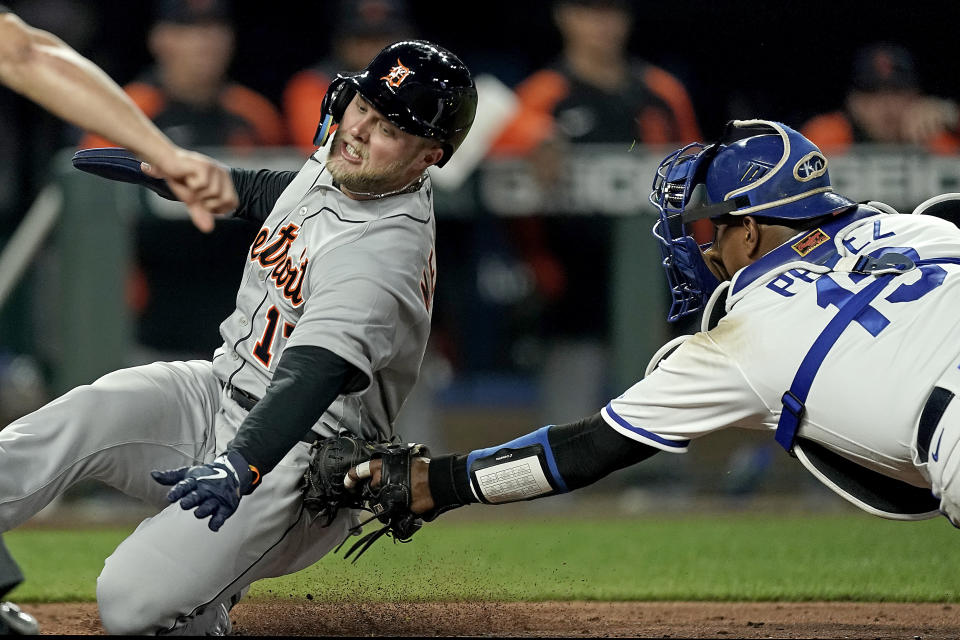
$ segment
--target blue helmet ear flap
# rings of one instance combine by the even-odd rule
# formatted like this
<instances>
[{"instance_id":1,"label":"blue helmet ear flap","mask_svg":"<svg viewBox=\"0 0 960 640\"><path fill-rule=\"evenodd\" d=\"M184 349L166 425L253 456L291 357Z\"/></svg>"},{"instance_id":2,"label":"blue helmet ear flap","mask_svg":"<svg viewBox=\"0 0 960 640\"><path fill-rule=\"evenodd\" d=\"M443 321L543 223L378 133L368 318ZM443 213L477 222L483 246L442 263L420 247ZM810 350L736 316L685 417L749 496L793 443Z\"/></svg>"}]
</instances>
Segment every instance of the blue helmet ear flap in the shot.
<instances>
[{"instance_id":1,"label":"blue helmet ear flap","mask_svg":"<svg viewBox=\"0 0 960 640\"><path fill-rule=\"evenodd\" d=\"M327 143L328 138L342 118L347 106L352 99L356 91L352 83L348 81L348 76L338 76L329 86L321 104L321 117L312 143L319 148Z\"/></svg>"},{"instance_id":2,"label":"blue helmet ear flap","mask_svg":"<svg viewBox=\"0 0 960 640\"><path fill-rule=\"evenodd\" d=\"M313 141L314 146L319 147L325 146L330 135L335 127L334 126L332 114L326 114L318 125Z\"/></svg>"}]
</instances>

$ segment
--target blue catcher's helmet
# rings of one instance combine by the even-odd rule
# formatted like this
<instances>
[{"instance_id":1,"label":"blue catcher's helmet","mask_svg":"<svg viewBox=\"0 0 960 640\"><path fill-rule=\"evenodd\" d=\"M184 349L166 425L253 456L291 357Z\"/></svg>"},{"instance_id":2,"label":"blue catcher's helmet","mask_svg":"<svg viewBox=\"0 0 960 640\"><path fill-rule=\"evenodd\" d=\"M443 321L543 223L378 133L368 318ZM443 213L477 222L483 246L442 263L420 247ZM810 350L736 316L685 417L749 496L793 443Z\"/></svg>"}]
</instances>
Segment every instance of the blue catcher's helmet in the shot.
<instances>
[{"instance_id":1,"label":"blue catcher's helmet","mask_svg":"<svg viewBox=\"0 0 960 640\"><path fill-rule=\"evenodd\" d=\"M660 243L664 266L673 299L667 320L675 321L702 308L719 283L702 258L702 254L711 244L699 246L689 232L689 224L697 220L725 216L750 215L772 221L800 221L837 213L855 205L853 201L833 192L827 169L827 159L813 143L794 130L778 122L762 120L730 121L721 141L708 145L693 143L675 151L662 161L655 175L650 201L659 209L660 217L652 232Z\"/></svg>"}]
</instances>

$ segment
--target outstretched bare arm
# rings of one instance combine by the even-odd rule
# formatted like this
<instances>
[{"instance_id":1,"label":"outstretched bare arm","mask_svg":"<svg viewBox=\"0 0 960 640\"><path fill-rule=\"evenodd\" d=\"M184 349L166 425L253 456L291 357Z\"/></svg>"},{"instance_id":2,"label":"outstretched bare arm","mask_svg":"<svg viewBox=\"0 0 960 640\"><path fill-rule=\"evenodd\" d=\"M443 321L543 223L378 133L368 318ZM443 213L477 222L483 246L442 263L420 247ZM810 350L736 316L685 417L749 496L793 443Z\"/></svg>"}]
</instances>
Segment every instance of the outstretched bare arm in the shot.
<instances>
[{"instance_id":1,"label":"outstretched bare arm","mask_svg":"<svg viewBox=\"0 0 960 640\"><path fill-rule=\"evenodd\" d=\"M102 135L129 149L158 169L178 198L185 203L195 224L203 231L213 230L213 214L226 213L237 208L237 196L226 169L208 157L176 146L152 123L117 84L101 69L61 40L48 32L31 27L11 13L0 13L0 82L35 102L52 113L79 127Z\"/></svg>"}]
</instances>

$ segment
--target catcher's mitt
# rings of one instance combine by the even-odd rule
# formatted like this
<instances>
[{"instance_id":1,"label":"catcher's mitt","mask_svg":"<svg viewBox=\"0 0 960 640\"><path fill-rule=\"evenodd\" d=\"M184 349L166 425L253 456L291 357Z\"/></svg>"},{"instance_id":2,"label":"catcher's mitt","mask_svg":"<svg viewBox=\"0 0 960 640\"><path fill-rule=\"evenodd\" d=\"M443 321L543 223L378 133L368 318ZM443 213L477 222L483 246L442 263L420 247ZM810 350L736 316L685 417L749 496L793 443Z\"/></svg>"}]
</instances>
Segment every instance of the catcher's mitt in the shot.
<instances>
[{"instance_id":1,"label":"catcher's mitt","mask_svg":"<svg viewBox=\"0 0 960 640\"><path fill-rule=\"evenodd\" d=\"M376 452L386 450L387 444L374 443L352 436L339 436L318 441L313 445L314 453L304 477L304 489L303 500L305 508L315 517L324 518L323 526L328 526L335 518L339 509L344 508L362 509L362 496L345 488L343 482L344 477L349 469L373 457Z\"/></svg>"},{"instance_id":2,"label":"catcher's mitt","mask_svg":"<svg viewBox=\"0 0 960 640\"><path fill-rule=\"evenodd\" d=\"M429 450L425 445L410 443L406 444L390 444L374 454L371 459L380 459L382 464L380 483L376 488L372 488L369 481L362 488L363 508L372 512L372 516L356 527L353 531L358 531L366 524L377 518L384 526L377 530L368 534L352 545L343 558L347 558L357 550L353 563L378 539L385 534L393 538L395 542L407 542L421 528L423 521L421 517L413 513L410 509L412 495L411 482L411 471L412 459L418 457L429 457Z\"/></svg>"},{"instance_id":3,"label":"catcher's mitt","mask_svg":"<svg viewBox=\"0 0 960 640\"><path fill-rule=\"evenodd\" d=\"M352 529L352 533L360 531L364 525L376 519L384 526L368 534L353 544L343 557L348 558L355 552L353 563L381 536L386 535L400 542L407 542L421 528L423 520L410 510L412 493L410 471L413 458L430 456L427 447L420 444L374 443L351 436L339 436L316 443L315 452L305 476L304 504L312 513L325 519L324 526L331 523L340 508L363 509L372 512L372 516ZM359 491L351 491L344 486L343 479L349 469L370 459L380 459L382 464L380 485L373 489L367 481Z\"/></svg>"}]
</instances>

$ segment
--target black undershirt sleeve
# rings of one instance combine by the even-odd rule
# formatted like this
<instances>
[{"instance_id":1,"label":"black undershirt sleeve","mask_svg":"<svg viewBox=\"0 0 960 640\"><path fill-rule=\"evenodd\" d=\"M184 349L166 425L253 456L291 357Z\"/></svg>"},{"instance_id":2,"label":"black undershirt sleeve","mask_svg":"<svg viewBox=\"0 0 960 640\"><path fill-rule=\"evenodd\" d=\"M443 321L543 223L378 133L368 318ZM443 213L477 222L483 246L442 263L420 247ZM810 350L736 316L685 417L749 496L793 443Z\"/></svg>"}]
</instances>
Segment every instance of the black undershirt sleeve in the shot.
<instances>
[{"instance_id":1,"label":"black undershirt sleeve","mask_svg":"<svg viewBox=\"0 0 960 640\"><path fill-rule=\"evenodd\" d=\"M340 394L361 389L367 385L367 377L357 368L329 350L314 346L296 346L284 350L266 394L249 412L227 450L239 452L249 464L256 467L262 476L272 470L276 465L310 429L320 418L331 403Z\"/></svg>"},{"instance_id":2,"label":"black undershirt sleeve","mask_svg":"<svg viewBox=\"0 0 960 640\"><path fill-rule=\"evenodd\" d=\"M617 432L604 421L598 412L592 416L571 424L551 426L548 432L548 438L558 471L567 487L571 491L591 484L613 472L644 460L657 453L659 449L640 443ZM437 457L431 460L428 470L430 488L437 510L441 511L478 501L471 490L466 455L453 454Z\"/></svg>"},{"instance_id":3,"label":"black undershirt sleeve","mask_svg":"<svg viewBox=\"0 0 960 640\"><path fill-rule=\"evenodd\" d=\"M661 450L625 436L610 427L599 412L576 423L554 426L548 430L548 437L557 465L559 473L570 491L589 485L617 470L633 465L650 457Z\"/></svg>"},{"instance_id":4,"label":"black undershirt sleeve","mask_svg":"<svg viewBox=\"0 0 960 640\"><path fill-rule=\"evenodd\" d=\"M297 174L297 171L276 171L265 169L255 170L231 168L230 174L239 198L240 205L233 215L237 218L262 223L269 215L284 189L291 183Z\"/></svg>"}]
</instances>

